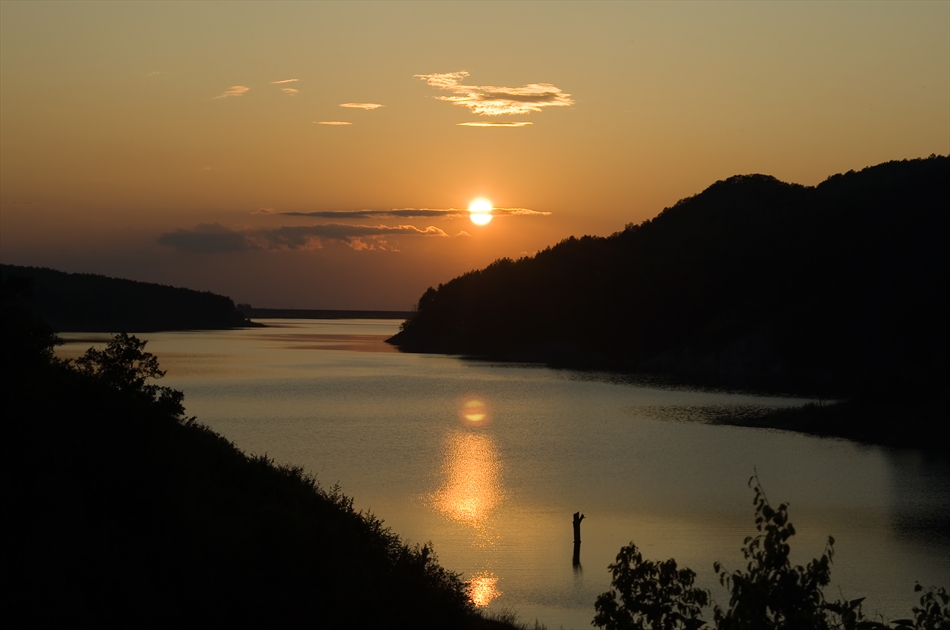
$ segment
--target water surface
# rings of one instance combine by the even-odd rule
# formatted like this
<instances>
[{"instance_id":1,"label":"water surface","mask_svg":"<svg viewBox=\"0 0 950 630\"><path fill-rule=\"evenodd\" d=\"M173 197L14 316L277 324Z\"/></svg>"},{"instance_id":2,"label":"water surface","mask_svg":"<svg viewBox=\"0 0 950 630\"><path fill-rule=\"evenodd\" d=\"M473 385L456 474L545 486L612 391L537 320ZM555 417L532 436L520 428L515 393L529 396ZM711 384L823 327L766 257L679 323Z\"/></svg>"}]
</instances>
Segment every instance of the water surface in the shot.
<instances>
[{"instance_id":1,"label":"water surface","mask_svg":"<svg viewBox=\"0 0 950 630\"><path fill-rule=\"evenodd\" d=\"M491 610L514 609L523 621L541 620L550 628L589 628L596 596L609 588L608 566L621 546L633 540L650 560L674 559L698 572L698 582L724 605L728 599L711 569L714 560L740 569L742 539L754 532L752 498L747 482L755 469L772 503L787 502L797 534L792 543L792 561L802 564L822 553L829 534L836 539L830 596L867 597L865 611L891 618L907 616L914 602L913 583L948 585L950 573L950 475L946 461L930 461L919 454L779 431L712 425L704 421L710 409L776 407L802 404L802 400L739 394L652 388L622 383L607 375L469 361L453 357L400 353L382 341L397 331L398 320L269 320L265 329L142 334L168 374L163 384L185 391L186 410L248 452L303 466L327 486L338 482L359 508L374 512L408 542L432 542L442 564L471 580L473 600ZM61 354L72 357L108 336L71 333ZM584 512L580 566L572 566L572 513Z\"/></svg>"}]
</instances>

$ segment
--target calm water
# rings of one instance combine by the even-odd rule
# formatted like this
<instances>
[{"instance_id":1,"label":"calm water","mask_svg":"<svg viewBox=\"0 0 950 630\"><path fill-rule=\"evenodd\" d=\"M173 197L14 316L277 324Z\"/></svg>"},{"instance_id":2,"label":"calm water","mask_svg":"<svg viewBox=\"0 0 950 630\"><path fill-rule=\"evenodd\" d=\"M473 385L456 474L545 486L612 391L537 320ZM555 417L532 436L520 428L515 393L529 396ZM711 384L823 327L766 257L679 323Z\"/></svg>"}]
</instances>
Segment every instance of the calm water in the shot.
<instances>
[{"instance_id":1,"label":"calm water","mask_svg":"<svg viewBox=\"0 0 950 630\"><path fill-rule=\"evenodd\" d=\"M550 628L589 628L596 596L610 587L607 568L621 546L633 540L649 559L674 559L699 573L698 581L724 604L729 600L714 578L713 561L740 568L742 539L755 531L748 478L756 469L771 502L790 502L790 517L798 533L792 542L793 562L803 564L822 552L828 534L836 539L830 596L867 597L864 612L906 617L915 602L913 583L950 585L950 478L947 461L929 461L917 454L768 430L715 426L704 422L710 408L800 405L800 400L705 392L653 389L614 382L607 376L473 362L442 356L400 354L381 341L395 332L399 322L384 320L269 320L267 329L141 334L169 374L162 383L185 391L186 410L248 451L303 466L327 486L338 482L359 508L372 511L409 542L432 542L442 563L472 581L474 601L493 610L512 609L525 621L541 620ZM583 511L581 567L572 567L572 513ZM62 354L74 357L102 336L71 334Z\"/></svg>"}]
</instances>

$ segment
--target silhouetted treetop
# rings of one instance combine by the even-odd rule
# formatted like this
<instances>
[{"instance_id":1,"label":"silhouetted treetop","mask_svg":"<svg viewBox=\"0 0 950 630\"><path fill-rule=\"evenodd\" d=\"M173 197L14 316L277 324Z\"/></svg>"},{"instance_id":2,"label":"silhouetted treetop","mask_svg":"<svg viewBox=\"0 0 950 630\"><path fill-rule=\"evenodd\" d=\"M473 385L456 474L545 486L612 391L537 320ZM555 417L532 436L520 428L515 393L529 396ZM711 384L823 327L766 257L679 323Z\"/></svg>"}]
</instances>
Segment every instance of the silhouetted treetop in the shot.
<instances>
[{"instance_id":1,"label":"silhouetted treetop","mask_svg":"<svg viewBox=\"0 0 950 630\"><path fill-rule=\"evenodd\" d=\"M158 359L152 354L144 351L147 342L126 333L119 333L101 350L91 347L75 363L77 370L83 375L97 380L121 393L136 396L156 404L166 412L176 417L184 415L183 398L182 392L150 383L150 380L159 379L165 376L165 372L160 369Z\"/></svg>"}]
</instances>

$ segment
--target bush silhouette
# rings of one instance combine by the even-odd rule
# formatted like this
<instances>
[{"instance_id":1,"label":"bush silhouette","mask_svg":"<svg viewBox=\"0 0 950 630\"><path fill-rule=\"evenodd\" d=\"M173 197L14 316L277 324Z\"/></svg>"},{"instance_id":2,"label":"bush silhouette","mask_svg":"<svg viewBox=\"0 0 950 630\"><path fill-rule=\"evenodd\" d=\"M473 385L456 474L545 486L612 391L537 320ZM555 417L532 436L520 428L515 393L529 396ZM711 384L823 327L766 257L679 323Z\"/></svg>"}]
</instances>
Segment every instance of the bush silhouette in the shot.
<instances>
[{"instance_id":1,"label":"bush silhouette","mask_svg":"<svg viewBox=\"0 0 950 630\"><path fill-rule=\"evenodd\" d=\"M803 566L794 566L789 562L790 540L796 531L788 518L787 503L774 508L769 503L756 475L748 481L754 492L756 535L745 538L742 553L747 562L744 570L726 571L719 562L713 564L720 581L730 592L729 604L724 608L712 602L709 592L692 586L696 573L688 569L678 569L674 559L656 563L643 559L633 542L621 549L616 563L609 566L612 576L611 590L599 596L595 604L596 614L591 625L609 630L695 630L711 624L702 618L702 608L713 605L712 629L721 630L950 630L950 595L944 587L926 590L918 583L914 590L922 593L919 606L912 607L913 618L893 620L887 624L865 618L861 608L864 598L828 601L822 589L830 583L834 539L829 537L824 554Z\"/></svg>"},{"instance_id":2,"label":"bush silhouette","mask_svg":"<svg viewBox=\"0 0 950 630\"><path fill-rule=\"evenodd\" d=\"M610 630L693 630L706 624L701 618L702 608L708 605L709 595L707 591L693 587L695 573L688 569L677 569L676 561L672 559L662 562L645 561L635 545L631 543L621 549L615 564L608 566L613 576L612 583L614 589L599 596L595 604L597 612L592 624Z\"/></svg>"},{"instance_id":3,"label":"bush silhouette","mask_svg":"<svg viewBox=\"0 0 950 630\"><path fill-rule=\"evenodd\" d=\"M166 387L159 386L149 383L149 379L161 379L166 373L160 369L158 359L152 354L144 351L147 342L126 333L117 333L104 349L89 348L75 363L79 373L97 380L125 395L133 395L155 403L164 411L177 417L184 414L183 400L184 396L182 392Z\"/></svg>"},{"instance_id":4,"label":"bush silhouette","mask_svg":"<svg viewBox=\"0 0 950 630\"><path fill-rule=\"evenodd\" d=\"M790 539L796 532L788 519L787 504L782 504L776 509L770 505L756 477L752 477L749 485L754 481L755 522L758 535L745 538L742 553L748 562L745 571L728 572L716 561L714 568L722 584L730 590L729 608L715 607L714 616L717 628L721 630L740 630L756 628L810 628L821 630L833 627L822 589L829 584L834 540L830 536L824 554L804 567L792 565L789 560Z\"/></svg>"}]
</instances>

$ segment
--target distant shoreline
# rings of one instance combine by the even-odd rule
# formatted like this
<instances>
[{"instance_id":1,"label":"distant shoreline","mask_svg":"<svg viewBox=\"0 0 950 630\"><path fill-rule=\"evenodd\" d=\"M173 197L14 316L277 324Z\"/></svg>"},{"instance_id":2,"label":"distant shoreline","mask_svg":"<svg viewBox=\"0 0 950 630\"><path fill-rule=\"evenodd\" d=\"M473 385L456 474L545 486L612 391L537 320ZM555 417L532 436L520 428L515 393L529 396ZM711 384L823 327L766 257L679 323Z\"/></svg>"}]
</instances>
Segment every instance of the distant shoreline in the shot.
<instances>
[{"instance_id":1,"label":"distant shoreline","mask_svg":"<svg viewBox=\"0 0 950 630\"><path fill-rule=\"evenodd\" d=\"M336 310L314 309L296 309L246 308L241 310L248 319L404 319L411 317L412 311L370 310Z\"/></svg>"},{"instance_id":2,"label":"distant shoreline","mask_svg":"<svg viewBox=\"0 0 950 630\"><path fill-rule=\"evenodd\" d=\"M823 438L836 438L891 448L912 448L946 460L950 449L950 435L944 428L948 408L947 393L929 395L909 395L902 400L874 399L856 399L824 405L812 403L799 407L780 408L759 415L747 416L725 414L713 420L710 424L790 431ZM899 418L899 428L895 428L894 418Z\"/></svg>"}]
</instances>

